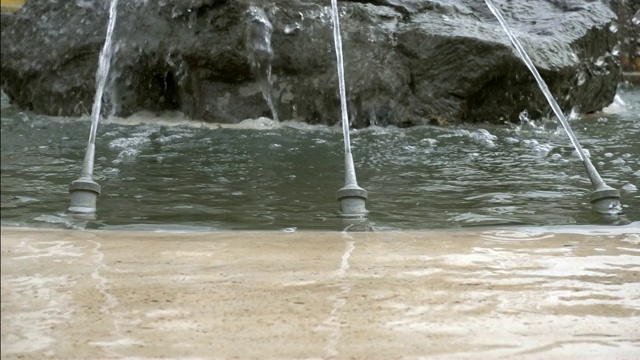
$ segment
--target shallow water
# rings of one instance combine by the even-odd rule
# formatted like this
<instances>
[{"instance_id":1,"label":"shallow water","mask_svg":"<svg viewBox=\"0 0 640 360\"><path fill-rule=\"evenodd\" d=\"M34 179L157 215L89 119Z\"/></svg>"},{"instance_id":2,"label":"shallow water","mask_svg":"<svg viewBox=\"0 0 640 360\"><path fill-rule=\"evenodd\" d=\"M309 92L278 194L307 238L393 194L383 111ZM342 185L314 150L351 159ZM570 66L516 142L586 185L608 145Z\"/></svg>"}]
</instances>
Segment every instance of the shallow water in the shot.
<instances>
[{"instance_id":1,"label":"shallow water","mask_svg":"<svg viewBox=\"0 0 640 360\"><path fill-rule=\"evenodd\" d=\"M639 277L640 231L612 226L596 235L590 226L580 234L544 229L373 232L349 233L308 231L293 233L237 231L207 233L79 231L14 228L1 228L2 298L2 346L0 353L3 359L85 359L89 358L164 359L210 358L212 353L221 359L273 358L287 359L637 359L640 349L640 286Z\"/></svg>"},{"instance_id":2,"label":"shallow water","mask_svg":"<svg viewBox=\"0 0 640 360\"><path fill-rule=\"evenodd\" d=\"M214 230L263 229L277 230L340 229L344 225L336 218L338 205L334 195L344 182L342 137L339 129L291 123L275 124L264 119L249 121L233 128L187 122L174 115L158 119L162 124L142 124L150 118L139 115L126 119L108 119L99 128L96 149L95 179L104 188L98 202L97 219L79 225L87 228L168 229ZM420 127L405 129L375 127L351 132L359 185L369 191L370 226L376 230L448 228L479 226L535 226L611 224L592 213L588 201L591 188L583 166L560 125L554 120L530 121L523 117L523 124L498 126L485 124L450 127ZM64 213L69 204L68 184L79 177L90 125L89 119L54 118L23 113L10 106L2 95L2 225L72 227L78 225ZM571 125L606 182L621 191L627 217L615 223L626 224L640 220L640 120L640 88L620 92L621 103L615 104L604 113L571 120Z\"/></svg>"}]
</instances>

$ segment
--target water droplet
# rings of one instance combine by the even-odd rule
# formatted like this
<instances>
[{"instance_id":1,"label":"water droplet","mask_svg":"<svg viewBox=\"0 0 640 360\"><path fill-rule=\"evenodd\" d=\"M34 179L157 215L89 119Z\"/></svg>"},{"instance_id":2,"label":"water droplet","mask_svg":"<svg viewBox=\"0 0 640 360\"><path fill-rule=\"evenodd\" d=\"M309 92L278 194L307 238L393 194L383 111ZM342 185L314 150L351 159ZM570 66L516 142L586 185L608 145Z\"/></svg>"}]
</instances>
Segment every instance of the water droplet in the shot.
<instances>
[{"instance_id":1,"label":"water droplet","mask_svg":"<svg viewBox=\"0 0 640 360\"><path fill-rule=\"evenodd\" d=\"M296 23L292 25L286 25L284 28L284 34L288 35L292 34L301 28L300 24Z\"/></svg>"},{"instance_id":2,"label":"water droplet","mask_svg":"<svg viewBox=\"0 0 640 360\"><path fill-rule=\"evenodd\" d=\"M611 54L614 56L618 56L620 53L620 47L618 43L617 46L616 44L612 50Z\"/></svg>"},{"instance_id":3,"label":"water droplet","mask_svg":"<svg viewBox=\"0 0 640 360\"><path fill-rule=\"evenodd\" d=\"M574 106L571 110L572 111L568 114L567 119L571 121L580 119L580 110L578 106Z\"/></svg>"},{"instance_id":4,"label":"water droplet","mask_svg":"<svg viewBox=\"0 0 640 360\"><path fill-rule=\"evenodd\" d=\"M578 73L577 84L579 86L583 85L586 81L587 77L586 73L583 71L581 71Z\"/></svg>"},{"instance_id":5,"label":"water droplet","mask_svg":"<svg viewBox=\"0 0 640 360\"><path fill-rule=\"evenodd\" d=\"M579 60L579 58L575 52L570 53L570 55L571 59L575 62L578 62Z\"/></svg>"},{"instance_id":6,"label":"water droplet","mask_svg":"<svg viewBox=\"0 0 640 360\"><path fill-rule=\"evenodd\" d=\"M542 157L546 157L553 148L553 146L549 144L542 144L535 146L532 148L532 152L537 155Z\"/></svg>"},{"instance_id":7,"label":"water droplet","mask_svg":"<svg viewBox=\"0 0 640 360\"><path fill-rule=\"evenodd\" d=\"M589 149L583 148L583 150L586 156L589 158L591 157ZM573 156L580 158L580 156L576 150L575 149L572 153Z\"/></svg>"},{"instance_id":8,"label":"water droplet","mask_svg":"<svg viewBox=\"0 0 640 360\"><path fill-rule=\"evenodd\" d=\"M114 175L119 173L120 171L120 169L116 168L108 167L104 169L103 172L106 175Z\"/></svg>"},{"instance_id":9,"label":"water droplet","mask_svg":"<svg viewBox=\"0 0 640 360\"><path fill-rule=\"evenodd\" d=\"M438 141L436 139L430 138L424 138L420 140L420 143L424 145L430 146L434 146L436 145Z\"/></svg>"}]
</instances>

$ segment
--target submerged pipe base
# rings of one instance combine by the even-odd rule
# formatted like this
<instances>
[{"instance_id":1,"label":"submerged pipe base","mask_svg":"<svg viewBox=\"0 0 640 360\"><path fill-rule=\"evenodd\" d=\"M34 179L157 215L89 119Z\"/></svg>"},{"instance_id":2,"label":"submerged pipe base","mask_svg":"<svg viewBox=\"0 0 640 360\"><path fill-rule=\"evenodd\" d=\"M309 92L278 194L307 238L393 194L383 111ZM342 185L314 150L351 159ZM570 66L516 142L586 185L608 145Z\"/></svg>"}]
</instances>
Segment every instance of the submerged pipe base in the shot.
<instances>
[{"instance_id":1,"label":"submerged pipe base","mask_svg":"<svg viewBox=\"0 0 640 360\"><path fill-rule=\"evenodd\" d=\"M342 229L342 232L367 232L372 231L372 223L368 218L364 217L339 217Z\"/></svg>"},{"instance_id":2,"label":"submerged pipe base","mask_svg":"<svg viewBox=\"0 0 640 360\"><path fill-rule=\"evenodd\" d=\"M609 216L615 216L623 214L622 206L620 200L620 194L619 190L606 186L597 189L590 194L590 201L594 210L599 214Z\"/></svg>"},{"instance_id":3,"label":"submerged pipe base","mask_svg":"<svg viewBox=\"0 0 640 360\"><path fill-rule=\"evenodd\" d=\"M87 214L96 213L97 196L101 193L101 186L90 178L88 177L82 177L70 183L69 187L69 191L71 195L71 203L69 209L72 213Z\"/></svg>"},{"instance_id":4,"label":"submerged pipe base","mask_svg":"<svg viewBox=\"0 0 640 360\"><path fill-rule=\"evenodd\" d=\"M368 214L368 210L366 209L367 191L355 184L348 184L337 191L337 199L340 203L340 211L339 218L351 219L366 218Z\"/></svg>"}]
</instances>

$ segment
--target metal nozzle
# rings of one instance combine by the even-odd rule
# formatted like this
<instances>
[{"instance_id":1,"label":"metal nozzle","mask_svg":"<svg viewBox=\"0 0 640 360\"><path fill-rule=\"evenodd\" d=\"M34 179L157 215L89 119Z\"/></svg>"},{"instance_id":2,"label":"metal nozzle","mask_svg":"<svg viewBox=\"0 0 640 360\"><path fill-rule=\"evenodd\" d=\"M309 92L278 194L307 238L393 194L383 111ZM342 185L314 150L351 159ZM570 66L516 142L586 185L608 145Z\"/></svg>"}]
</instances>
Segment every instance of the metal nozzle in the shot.
<instances>
[{"instance_id":1,"label":"metal nozzle","mask_svg":"<svg viewBox=\"0 0 640 360\"><path fill-rule=\"evenodd\" d=\"M352 155L348 151L345 155L345 186L337 191L337 199L340 203L340 212L339 217L349 219L366 218L368 213L366 206L366 201L368 197L368 194L366 190L358 186L355 173L355 168Z\"/></svg>"},{"instance_id":2,"label":"metal nozzle","mask_svg":"<svg viewBox=\"0 0 640 360\"><path fill-rule=\"evenodd\" d=\"M590 195L590 201L594 210L600 215L613 216L623 215L623 212L620 200L620 191L606 185L602 185L595 190Z\"/></svg>"},{"instance_id":3,"label":"metal nozzle","mask_svg":"<svg viewBox=\"0 0 640 360\"><path fill-rule=\"evenodd\" d=\"M366 218L368 214L368 210L366 209L367 191L355 184L348 184L337 191L337 198L340 203L340 213L339 217L344 218Z\"/></svg>"},{"instance_id":4,"label":"metal nozzle","mask_svg":"<svg viewBox=\"0 0 640 360\"><path fill-rule=\"evenodd\" d=\"M97 196L101 193L101 186L97 183L87 176L84 176L70 183L69 187L69 191L71 195L71 202L69 210L74 213L87 214L96 213Z\"/></svg>"}]
</instances>

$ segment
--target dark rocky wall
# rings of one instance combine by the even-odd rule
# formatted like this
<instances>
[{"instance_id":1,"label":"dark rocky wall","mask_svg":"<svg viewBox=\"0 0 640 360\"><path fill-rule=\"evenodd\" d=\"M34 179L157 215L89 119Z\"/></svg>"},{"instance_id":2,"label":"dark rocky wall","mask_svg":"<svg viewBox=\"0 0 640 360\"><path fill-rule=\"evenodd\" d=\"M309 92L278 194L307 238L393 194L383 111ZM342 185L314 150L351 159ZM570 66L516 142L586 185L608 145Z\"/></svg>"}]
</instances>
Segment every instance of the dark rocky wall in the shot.
<instances>
[{"instance_id":1,"label":"dark rocky wall","mask_svg":"<svg viewBox=\"0 0 640 360\"><path fill-rule=\"evenodd\" d=\"M622 66L624 71L640 71L640 42L640 0L612 0L611 5L618 18L616 24L619 41L619 54L621 58Z\"/></svg>"},{"instance_id":2,"label":"dark rocky wall","mask_svg":"<svg viewBox=\"0 0 640 360\"><path fill-rule=\"evenodd\" d=\"M115 36L115 52L105 108L123 116L141 110L178 110L195 119L229 123L271 114L261 94L248 61L246 38L249 24L248 11L250 4L262 6L273 26L273 95L281 119L297 119L312 123L335 124L339 119L339 103L329 1L280 0L276 1L186 0L132 0L119 2ZM406 126L434 123L515 121L524 109L534 118L551 112L534 81L482 0L417 1L340 1L349 112L354 126L363 127L371 124ZM2 88L18 106L40 113L58 115L77 115L90 112L95 90L95 73L106 30L108 2L81 0L30 0L19 13L2 16L1 62ZM618 40L610 26L616 15L604 1L527 0L494 0L518 35L564 110L578 106L583 112L597 111L611 102L621 77L619 61L612 53Z\"/></svg>"}]
</instances>

